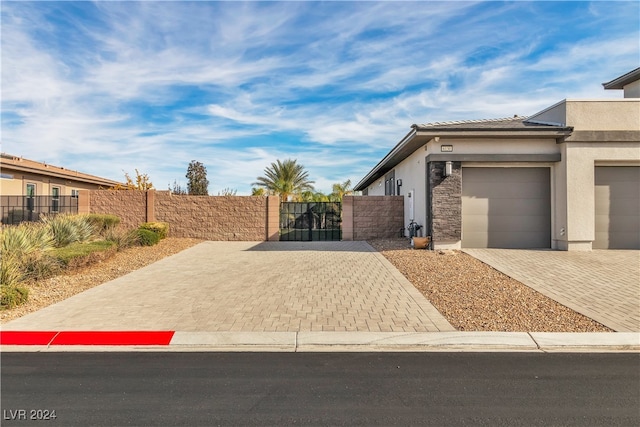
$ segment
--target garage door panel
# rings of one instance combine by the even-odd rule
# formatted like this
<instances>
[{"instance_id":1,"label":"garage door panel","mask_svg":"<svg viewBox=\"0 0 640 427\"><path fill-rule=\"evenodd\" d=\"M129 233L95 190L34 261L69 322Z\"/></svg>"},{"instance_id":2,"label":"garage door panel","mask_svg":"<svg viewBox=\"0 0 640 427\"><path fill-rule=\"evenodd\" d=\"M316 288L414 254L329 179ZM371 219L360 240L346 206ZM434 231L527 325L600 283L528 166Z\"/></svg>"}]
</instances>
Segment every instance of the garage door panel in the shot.
<instances>
[{"instance_id":1,"label":"garage door panel","mask_svg":"<svg viewBox=\"0 0 640 427\"><path fill-rule=\"evenodd\" d=\"M462 168L462 208L463 218L462 231L463 247L542 248L550 248L550 175L549 168Z\"/></svg>"},{"instance_id":2,"label":"garage door panel","mask_svg":"<svg viewBox=\"0 0 640 427\"><path fill-rule=\"evenodd\" d=\"M595 170L595 185L594 189L595 203L595 239L592 247L599 249L640 249L640 167L611 167L597 166Z\"/></svg>"},{"instance_id":3,"label":"garage door panel","mask_svg":"<svg viewBox=\"0 0 640 427\"><path fill-rule=\"evenodd\" d=\"M476 182L468 184L468 188L465 189L465 193L472 194L477 198L483 199L489 197L496 200L501 199L513 199L522 198L523 194L527 198L532 198L545 199L548 195L548 189L540 188L540 182L529 182L521 183L508 181L506 182Z\"/></svg>"}]
</instances>

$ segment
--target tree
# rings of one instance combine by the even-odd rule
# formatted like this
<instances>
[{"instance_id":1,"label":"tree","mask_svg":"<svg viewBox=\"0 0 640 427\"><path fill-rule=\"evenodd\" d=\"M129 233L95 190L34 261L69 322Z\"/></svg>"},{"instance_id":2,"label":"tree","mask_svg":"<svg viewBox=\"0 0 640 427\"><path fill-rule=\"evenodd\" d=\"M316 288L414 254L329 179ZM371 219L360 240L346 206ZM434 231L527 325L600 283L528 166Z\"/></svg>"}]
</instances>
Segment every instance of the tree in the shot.
<instances>
[{"instance_id":1,"label":"tree","mask_svg":"<svg viewBox=\"0 0 640 427\"><path fill-rule=\"evenodd\" d=\"M236 196L237 192L237 190L236 189L232 189L227 187L228 188L224 188L222 191L218 192L218 196Z\"/></svg>"},{"instance_id":2,"label":"tree","mask_svg":"<svg viewBox=\"0 0 640 427\"><path fill-rule=\"evenodd\" d=\"M192 160L189 165L187 170L186 177L188 179L187 188L189 195L208 195L208 190L209 182L207 178L207 172L206 168L202 163Z\"/></svg>"},{"instance_id":3,"label":"tree","mask_svg":"<svg viewBox=\"0 0 640 427\"><path fill-rule=\"evenodd\" d=\"M302 165L298 164L296 160L287 159L283 161L278 160L269 167L265 168L263 177L258 177L256 182L252 184L264 188L268 192L279 196L282 201L287 201L291 195L297 198L303 192L308 190L312 191L314 181L309 180L308 173Z\"/></svg>"},{"instance_id":4,"label":"tree","mask_svg":"<svg viewBox=\"0 0 640 427\"><path fill-rule=\"evenodd\" d=\"M169 190L172 194L177 195L185 195L187 194L187 190L174 180L173 187L169 186Z\"/></svg>"},{"instance_id":5,"label":"tree","mask_svg":"<svg viewBox=\"0 0 640 427\"><path fill-rule=\"evenodd\" d=\"M300 194L299 199L300 201L305 202L328 202L330 201L329 197L321 192L309 191L305 191Z\"/></svg>"},{"instance_id":6,"label":"tree","mask_svg":"<svg viewBox=\"0 0 640 427\"><path fill-rule=\"evenodd\" d=\"M343 196L347 195L351 195L353 192L351 188L351 180L348 179L342 183L337 183L332 185L332 192L329 197L331 201L335 201L342 202Z\"/></svg>"},{"instance_id":7,"label":"tree","mask_svg":"<svg viewBox=\"0 0 640 427\"><path fill-rule=\"evenodd\" d=\"M112 188L115 190L148 190L153 189L153 185L148 175L139 173L138 169L135 169L136 177L135 183L127 172L124 172L126 183L124 184L119 184Z\"/></svg>"},{"instance_id":8,"label":"tree","mask_svg":"<svg viewBox=\"0 0 640 427\"><path fill-rule=\"evenodd\" d=\"M254 196L264 196L266 195L265 190L264 188L259 188L253 187L251 190L251 195Z\"/></svg>"}]
</instances>

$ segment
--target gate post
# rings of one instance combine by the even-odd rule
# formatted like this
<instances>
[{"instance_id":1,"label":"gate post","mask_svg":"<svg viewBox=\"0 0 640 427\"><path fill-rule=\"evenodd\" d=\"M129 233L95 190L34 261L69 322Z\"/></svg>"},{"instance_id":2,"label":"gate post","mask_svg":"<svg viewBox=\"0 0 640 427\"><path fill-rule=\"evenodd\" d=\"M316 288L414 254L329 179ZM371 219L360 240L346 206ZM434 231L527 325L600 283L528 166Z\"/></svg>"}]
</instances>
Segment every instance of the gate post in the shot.
<instances>
[{"instance_id":1,"label":"gate post","mask_svg":"<svg viewBox=\"0 0 640 427\"><path fill-rule=\"evenodd\" d=\"M342 240L349 241L353 241L354 237L353 212L354 196L343 196L342 203Z\"/></svg>"},{"instance_id":2,"label":"gate post","mask_svg":"<svg viewBox=\"0 0 640 427\"><path fill-rule=\"evenodd\" d=\"M91 191L89 190L79 190L78 195L78 214L87 214L91 213L90 197Z\"/></svg>"},{"instance_id":3,"label":"gate post","mask_svg":"<svg viewBox=\"0 0 640 427\"><path fill-rule=\"evenodd\" d=\"M279 241L280 217L280 201L278 196L267 196L266 217L266 241Z\"/></svg>"}]
</instances>

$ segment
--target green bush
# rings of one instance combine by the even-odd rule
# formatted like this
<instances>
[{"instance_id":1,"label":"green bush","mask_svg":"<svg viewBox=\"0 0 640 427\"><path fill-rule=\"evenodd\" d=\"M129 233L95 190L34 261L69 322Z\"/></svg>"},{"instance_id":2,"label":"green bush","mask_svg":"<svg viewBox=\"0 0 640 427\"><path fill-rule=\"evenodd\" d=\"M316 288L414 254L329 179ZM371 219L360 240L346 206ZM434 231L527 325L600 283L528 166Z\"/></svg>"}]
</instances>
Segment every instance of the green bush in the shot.
<instances>
[{"instance_id":1,"label":"green bush","mask_svg":"<svg viewBox=\"0 0 640 427\"><path fill-rule=\"evenodd\" d=\"M20 286L0 285L0 306L4 309L10 309L22 304L27 301L28 297L28 289L24 287Z\"/></svg>"},{"instance_id":2,"label":"green bush","mask_svg":"<svg viewBox=\"0 0 640 427\"><path fill-rule=\"evenodd\" d=\"M161 240L167 237L169 230L169 224L165 222L148 222L141 224L139 228L142 229L152 231L158 235Z\"/></svg>"},{"instance_id":3,"label":"green bush","mask_svg":"<svg viewBox=\"0 0 640 427\"><path fill-rule=\"evenodd\" d=\"M109 230L115 228L120 224L120 219L118 216L109 214L87 214L84 215L87 219L92 225L97 233L103 234Z\"/></svg>"},{"instance_id":4,"label":"green bush","mask_svg":"<svg viewBox=\"0 0 640 427\"><path fill-rule=\"evenodd\" d=\"M86 215L75 215L59 214L59 215L43 217L42 222L46 224L49 228L53 237L55 247L63 247L76 242L84 242L90 239L96 232L93 225Z\"/></svg>"},{"instance_id":5,"label":"green bush","mask_svg":"<svg viewBox=\"0 0 640 427\"><path fill-rule=\"evenodd\" d=\"M5 253L3 253L0 262L0 286L13 286L17 284L22 279L23 275L19 258L9 256Z\"/></svg>"},{"instance_id":6,"label":"green bush","mask_svg":"<svg viewBox=\"0 0 640 427\"><path fill-rule=\"evenodd\" d=\"M160 238L158 234L150 230L141 228L137 230L138 237L138 241L141 246L151 246L155 245L159 242Z\"/></svg>"},{"instance_id":7,"label":"green bush","mask_svg":"<svg viewBox=\"0 0 640 427\"><path fill-rule=\"evenodd\" d=\"M95 252L103 252L115 247L114 242L103 240L101 241L97 241L86 243L77 242L60 248L57 248L51 251L51 256L54 257L66 266L70 265L74 259L88 256Z\"/></svg>"}]
</instances>

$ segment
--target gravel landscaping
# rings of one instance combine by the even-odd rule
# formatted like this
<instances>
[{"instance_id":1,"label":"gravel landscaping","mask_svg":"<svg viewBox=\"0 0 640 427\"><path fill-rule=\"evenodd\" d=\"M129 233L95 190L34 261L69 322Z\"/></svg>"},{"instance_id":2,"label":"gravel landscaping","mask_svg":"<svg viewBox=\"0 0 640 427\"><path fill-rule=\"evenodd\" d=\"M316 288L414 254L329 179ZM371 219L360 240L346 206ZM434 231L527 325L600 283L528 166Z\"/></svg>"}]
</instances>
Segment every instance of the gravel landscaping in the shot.
<instances>
[{"instance_id":1,"label":"gravel landscaping","mask_svg":"<svg viewBox=\"0 0 640 427\"><path fill-rule=\"evenodd\" d=\"M370 240L371 245L389 260L440 312L453 326L462 331L518 331L541 332L594 332L611 331L610 329L554 301L468 255L459 251L441 251L411 250L407 239ZM200 243L199 239L167 238L154 246L129 248L95 264L38 282L28 283L29 299L27 303L16 308L0 312L0 318L4 323L63 300L71 296L126 274Z\"/></svg>"},{"instance_id":2,"label":"gravel landscaping","mask_svg":"<svg viewBox=\"0 0 640 427\"><path fill-rule=\"evenodd\" d=\"M372 246L389 260L440 312L454 327L461 331L566 332L613 332L609 328L562 305L498 271L476 259L460 251L442 251L414 250L410 248L408 239L369 240Z\"/></svg>"}]
</instances>

